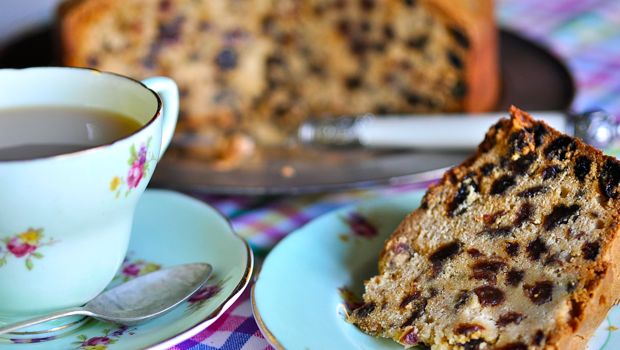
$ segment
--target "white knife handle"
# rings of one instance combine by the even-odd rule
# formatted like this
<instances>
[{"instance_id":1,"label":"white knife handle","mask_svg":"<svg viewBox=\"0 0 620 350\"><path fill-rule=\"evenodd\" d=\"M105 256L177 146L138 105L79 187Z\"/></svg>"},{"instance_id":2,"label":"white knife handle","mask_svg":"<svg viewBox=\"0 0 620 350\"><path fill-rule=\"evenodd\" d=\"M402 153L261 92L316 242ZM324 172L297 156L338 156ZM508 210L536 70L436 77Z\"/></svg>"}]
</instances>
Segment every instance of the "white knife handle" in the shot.
<instances>
[{"instance_id":1,"label":"white knife handle","mask_svg":"<svg viewBox=\"0 0 620 350\"><path fill-rule=\"evenodd\" d=\"M354 117L348 116L326 119L310 120L302 124L298 130L298 139L303 143L330 146L347 146L356 145L371 148L405 148L442 150L453 149L473 149L482 141L487 130L502 117L507 117L507 113L426 115L384 115L377 117L370 115ZM569 114L561 112L533 112L532 115L537 119L543 120L557 130L580 138L596 147L603 148L613 142L618 134L619 123L611 116L603 111L597 110L578 114Z\"/></svg>"},{"instance_id":2,"label":"white knife handle","mask_svg":"<svg viewBox=\"0 0 620 350\"><path fill-rule=\"evenodd\" d=\"M473 149L481 142L489 128L505 115L498 113L473 116L423 116L407 117L389 116L378 118L372 117L361 120L355 127L360 144L367 147L380 148L404 148L427 149ZM555 112L536 113L537 118L541 119L556 129L562 132L567 132L567 119L563 113Z\"/></svg>"}]
</instances>

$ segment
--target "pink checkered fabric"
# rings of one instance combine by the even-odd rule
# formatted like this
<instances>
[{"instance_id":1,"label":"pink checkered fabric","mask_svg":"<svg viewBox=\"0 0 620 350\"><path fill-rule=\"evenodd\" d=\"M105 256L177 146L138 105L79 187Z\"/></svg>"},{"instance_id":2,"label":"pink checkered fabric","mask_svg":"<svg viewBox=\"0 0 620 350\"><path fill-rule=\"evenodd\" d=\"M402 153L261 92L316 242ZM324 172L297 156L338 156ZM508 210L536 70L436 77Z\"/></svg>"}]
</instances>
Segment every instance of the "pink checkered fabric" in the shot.
<instances>
[{"instance_id":1,"label":"pink checkered fabric","mask_svg":"<svg viewBox=\"0 0 620 350\"><path fill-rule=\"evenodd\" d=\"M545 45L565 60L576 78L578 89L573 109L579 111L601 107L620 118L620 0L556 0L550 1L528 0L497 0L497 15L501 24ZM428 184L419 184L368 190L356 190L340 193L291 197L262 197L198 196L219 209L231 218L236 231L249 241L258 259L264 256L282 237L323 213L365 199L416 189ZM222 349L272 349L260 332L252 315L248 292L246 292L218 321L196 336L171 348L175 350Z\"/></svg>"},{"instance_id":2,"label":"pink checkered fabric","mask_svg":"<svg viewBox=\"0 0 620 350\"><path fill-rule=\"evenodd\" d=\"M228 312L223 315L212 325L199 334L171 348L171 350L210 350L214 349L233 350L251 350L255 349L268 350L275 349L267 343L258 329L255 321L252 316L252 307L249 298L249 290L246 290L238 301L232 305Z\"/></svg>"}]
</instances>

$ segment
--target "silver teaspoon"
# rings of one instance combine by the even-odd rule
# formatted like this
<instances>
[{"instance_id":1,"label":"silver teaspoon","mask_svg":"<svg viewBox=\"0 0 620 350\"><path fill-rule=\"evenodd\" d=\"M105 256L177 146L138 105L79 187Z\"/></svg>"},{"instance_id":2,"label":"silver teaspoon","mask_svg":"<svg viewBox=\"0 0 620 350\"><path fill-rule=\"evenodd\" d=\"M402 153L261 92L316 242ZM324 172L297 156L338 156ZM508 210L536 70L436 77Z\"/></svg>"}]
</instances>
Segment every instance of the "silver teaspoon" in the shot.
<instances>
[{"instance_id":1,"label":"silver teaspoon","mask_svg":"<svg viewBox=\"0 0 620 350\"><path fill-rule=\"evenodd\" d=\"M106 321L124 325L133 325L161 315L169 311L179 304L187 299L203 286L212 273L211 265L204 263L193 263L167 268L138 277L100 294L82 307L75 307L62 310L43 316L0 327L0 334L11 332L26 327L64 317L78 315L83 315Z\"/></svg>"}]
</instances>

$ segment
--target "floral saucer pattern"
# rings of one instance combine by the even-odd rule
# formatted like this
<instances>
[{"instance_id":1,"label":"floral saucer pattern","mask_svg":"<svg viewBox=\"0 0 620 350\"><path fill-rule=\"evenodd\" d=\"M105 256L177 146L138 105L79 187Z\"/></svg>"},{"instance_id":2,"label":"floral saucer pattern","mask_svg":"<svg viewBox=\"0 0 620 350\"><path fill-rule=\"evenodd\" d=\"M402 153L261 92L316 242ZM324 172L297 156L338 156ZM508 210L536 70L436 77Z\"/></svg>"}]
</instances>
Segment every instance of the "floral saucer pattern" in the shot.
<instances>
[{"instance_id":1,"label":"floral saucer pattern","mask_svg":"<svg viewBox=\"0 0 620 350\"><path fill-rule=\"evenodd\" d=\"M347 312L360 304L363 287L362 281L376 274L378 256L385 241L404 217L419 205L423 192L417 191L412 193L371 201L365 204L335 211L318 218L288 236L275 247L265 260L252 292L252 299L254 315L261 330L271 344L278 349L402 349L402 346L390 340L367 336L345 320ZM588 350L611 350L620 349L620 333L616 331L620 325L620 306L611 310L607 318L599 327L588 345Z\"/></svg>"},{"instance_id":2,"label":"floral saucer pattern","mask_svg":"<svg viewBox=\"0 0 620 350\"><path fill-rule=\"evenodd\" d=\"M101 335L89 337L84 334L80 334L75 337L77 339L72 343L76 346L75 349L86 350L106 350L108 346L116 343L119 339L121 337L126 334L129 335L134 335L135 328L130 328L126 326L117 326L115 330L108 329L104 329Z\"/></svg>"},{"instance_id":3,"label":"floral saucer pattern","mask_svg":"<svg viewBox=\"0 0 620 350\"><path fill-rule=\"evenodd\" d=\"M138 205L127 256L117 275L107 288L111 288L134 278L167 267L186 263L207 262L214 266L213 274L206 285L185 302L163 316L136 326L128 327L90 320L73 332L55 337L33 339L0 339L0 350L40 350L69 349L82 350L165 349L196 334L214 322L240 295L248 284L253 268L253 255L246 242L234 234L228 221L214 209L197 200L175 192L162 190L146 190Z\"/></svg>"},{"instance_id":4,"label":"floral saucer pattern","mask_svg":"<svg viewBox=\"0 0 620 350\"><path fill-rule=\"evenodd\" d=\"M123 264L118 272L114 278L113 282L118 281L126 282L132 279L161 269L161 265L156 263L150 262L140 259L133 259L134 252L129 252L125 258Z\"/></svg>"}]
</instances>

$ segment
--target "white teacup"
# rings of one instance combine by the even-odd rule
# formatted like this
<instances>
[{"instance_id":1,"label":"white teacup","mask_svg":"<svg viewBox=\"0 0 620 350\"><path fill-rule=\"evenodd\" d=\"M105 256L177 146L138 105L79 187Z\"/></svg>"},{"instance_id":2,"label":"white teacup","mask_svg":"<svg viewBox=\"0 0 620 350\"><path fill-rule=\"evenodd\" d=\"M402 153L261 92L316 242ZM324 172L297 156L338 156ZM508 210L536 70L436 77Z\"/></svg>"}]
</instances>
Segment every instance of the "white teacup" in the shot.
<instances>
[{"instance_id":1,"label":"white teacup","mask_svg":"<svg viewBox=\"0 0 620 350\"><path fill-rule=\"evenodd\" d=\"M50 67L18 70L8 69L0 70L0 118L3 110L36 106L94 108L123 114L139 122L139 128L129 135L106 144L75 152L32 159L0 160L0 324L6 323L59 309L83 304L100 293L113 278L124 258L127 250L135 207L150 179L156 164L170 142L175 128L178 112L178 91L174 82L168 78L156 77L140 82L121 76L87 69ZM54 126L40 126L47 133L55 133Z\"/></svg>"}]
</instances>

